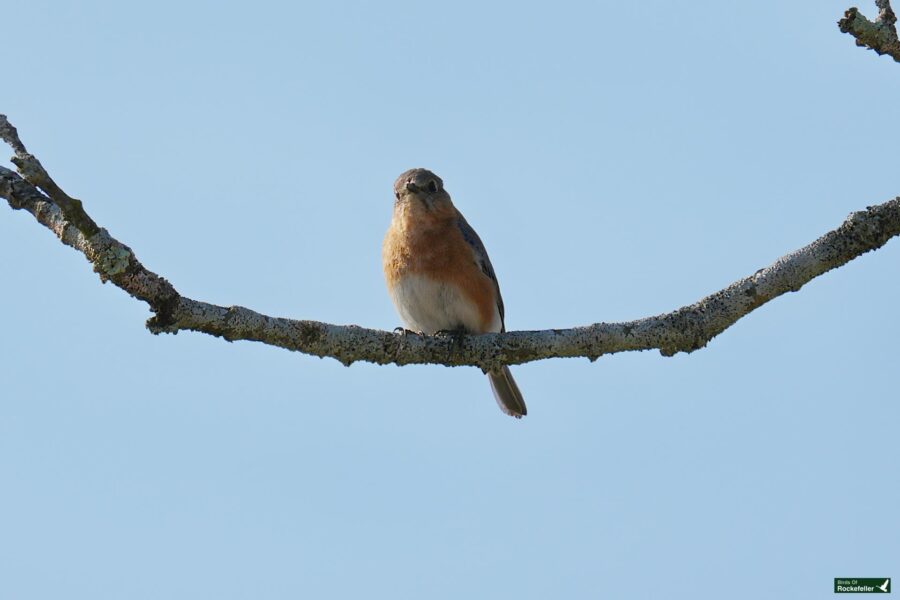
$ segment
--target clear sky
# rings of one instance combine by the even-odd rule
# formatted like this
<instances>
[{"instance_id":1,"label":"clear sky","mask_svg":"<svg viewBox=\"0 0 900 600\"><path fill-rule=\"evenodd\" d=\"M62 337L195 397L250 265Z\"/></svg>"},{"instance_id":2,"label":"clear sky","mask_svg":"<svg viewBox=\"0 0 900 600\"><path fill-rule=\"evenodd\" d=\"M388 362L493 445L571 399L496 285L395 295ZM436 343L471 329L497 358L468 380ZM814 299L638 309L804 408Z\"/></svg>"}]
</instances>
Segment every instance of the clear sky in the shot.
<instances>
[{"instance_id":1,"label":"clear sky","mask_svg":"<svg viewBox=\"0 0 900 600\"><path fill-rule=\"evenodd\" d=\"M0 599L363 598L831 598L833 577L900 576L898 344L900 337L900 242L896 241L759 309L694 354L663 358L656 352L538 362L512 368L531 411L521 422L500 414L483 374L472 368L354 365L189 333L154 337L143 328L148 308L94 276L89 264L24 213L0 208L0 482ZM850 0L790 2L401 3L51 2L33 0L4 7L4 71L0 106L56 179L103 226L188 297L277 315L388 329L400 325L381 280L380 244L391 215L393 178L420 165L436 171L489 250L504 293L508 329L537 329L633 319L673 310L745 276L839 225L848 213L899 195L900 65L857 47L835 26Z\"/></svg>"}]
</instances>

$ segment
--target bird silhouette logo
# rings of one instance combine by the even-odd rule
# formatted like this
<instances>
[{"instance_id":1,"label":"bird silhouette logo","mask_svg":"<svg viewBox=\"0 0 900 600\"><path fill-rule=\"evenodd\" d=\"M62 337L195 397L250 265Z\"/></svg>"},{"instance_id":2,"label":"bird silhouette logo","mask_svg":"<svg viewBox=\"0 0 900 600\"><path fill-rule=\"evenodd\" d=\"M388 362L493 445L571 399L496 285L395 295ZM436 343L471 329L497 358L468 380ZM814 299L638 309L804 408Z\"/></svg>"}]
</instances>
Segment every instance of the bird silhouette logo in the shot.
<instances>
[{"instance_id":1,"label":"bird silhouette logo","mask_svg":"<svg viewBox=\"0 0 900 600\"><path fill-rule=\"evenodd\" d=\"M881 586L877 586L882 592L889 593L890 583L890 578L887 578Z\"/></svg>"}]
</instances>

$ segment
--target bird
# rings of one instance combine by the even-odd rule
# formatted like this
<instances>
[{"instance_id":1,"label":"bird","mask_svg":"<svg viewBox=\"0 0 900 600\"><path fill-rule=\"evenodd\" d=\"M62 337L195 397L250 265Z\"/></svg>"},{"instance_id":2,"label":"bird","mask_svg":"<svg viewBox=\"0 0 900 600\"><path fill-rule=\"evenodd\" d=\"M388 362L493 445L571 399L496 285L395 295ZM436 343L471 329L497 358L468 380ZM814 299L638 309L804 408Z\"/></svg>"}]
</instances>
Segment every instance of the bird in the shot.
<instances>
[{"instance_id":1,"label":"bird","mask_svg":"<svg viewBox=\"0 0 900 600\"><path fill-rule=\"evenodd\" d=\"M428 335L444 332L458 332L474 334L505 331L505 311L496 275L481 239L453 203L440 177L423 167L404 171L396 180L393 187L395 197L391 222L384 239L382 257L385 278L389 294L405 326L410 330ZM524 399L508 367L486 371L496 401L505 414L518 418L528 414Z\"/></svg>"}]
</instances>

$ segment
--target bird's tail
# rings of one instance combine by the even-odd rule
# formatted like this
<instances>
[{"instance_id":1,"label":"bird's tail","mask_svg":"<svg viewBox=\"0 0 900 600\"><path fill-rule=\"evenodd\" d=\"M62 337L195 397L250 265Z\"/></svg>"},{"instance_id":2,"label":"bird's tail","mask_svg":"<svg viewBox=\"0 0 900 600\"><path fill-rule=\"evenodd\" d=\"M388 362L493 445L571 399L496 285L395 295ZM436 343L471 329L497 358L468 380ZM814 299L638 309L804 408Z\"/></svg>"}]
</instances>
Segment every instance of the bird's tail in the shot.
<instances>
[{"instance_id":1,"label":"bird's tail","mask_svg":"<svg viewBox=\"0 0 900 600\"><path fill-rule=\"evenodd\" d=\"M487 372L494 396L499 406L504 413L516 418L520 418L528 413L521 393L508 367L503 366L501 370Z\"/></svg>"}]
</instances>

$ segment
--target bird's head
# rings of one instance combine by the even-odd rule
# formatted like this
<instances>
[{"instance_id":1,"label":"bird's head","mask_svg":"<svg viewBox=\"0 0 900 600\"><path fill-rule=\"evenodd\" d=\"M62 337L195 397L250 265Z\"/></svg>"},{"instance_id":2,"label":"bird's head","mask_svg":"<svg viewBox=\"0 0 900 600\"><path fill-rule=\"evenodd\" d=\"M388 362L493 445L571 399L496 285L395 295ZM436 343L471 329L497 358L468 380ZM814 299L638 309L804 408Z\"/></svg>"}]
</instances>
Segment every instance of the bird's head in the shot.
<instances>
[{"instance_id":1,"label":"bird's head","mask_svg":"<svg viewBox=\"0 0 900 600\"><path fill-rule=\"evenodd\" d=\"M414 168L406 171L399 176L394 184L395 204L399 205L408 204L410 209L415 210L422 208L430 212L440 213L452 211L453 207L450 197L444 188L442 179L432 172L423 168Z\"/></svg>"}]
</instances>

